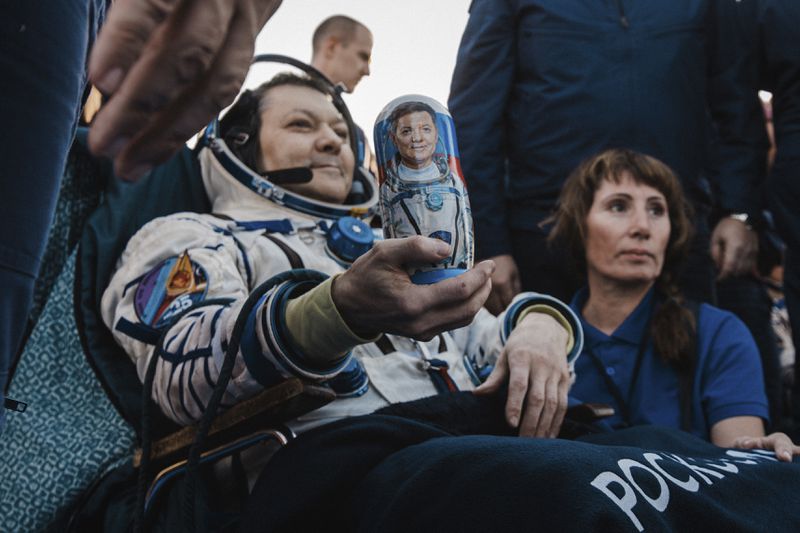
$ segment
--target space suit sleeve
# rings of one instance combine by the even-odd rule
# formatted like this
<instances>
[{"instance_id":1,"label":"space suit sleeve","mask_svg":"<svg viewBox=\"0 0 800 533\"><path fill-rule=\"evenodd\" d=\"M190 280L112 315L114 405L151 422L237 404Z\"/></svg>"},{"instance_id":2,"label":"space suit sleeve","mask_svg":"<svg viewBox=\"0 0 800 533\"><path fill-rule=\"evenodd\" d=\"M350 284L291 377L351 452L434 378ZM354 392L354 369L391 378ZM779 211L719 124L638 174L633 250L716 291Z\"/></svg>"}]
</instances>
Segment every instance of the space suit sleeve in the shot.
<instances>
[{"instance_id":1,"label":"space suit sleeve","mask_svg":"<svg viewBox=\"0 0 800 533\"><path fill-rule=\"evenodd\" d=\"M574 373L574 367L575 361L583 349L583 331L579 319L569 306L558 299L548 295L531 292L523 292L516 296L503 314L499 317L501 321L501 337L504 345L514 327L529 313L535 312L547 314L556 319L567 331L570 337L566 347L568 364L570 373Z\"/></svg>"},{"instance_id":2,"label":"space suit sleeve","mask_svg":"<svg viewBox=\"0 0 800 533\"><path fill-rule=\"evenodd\" d=\"M506 310L497 318L483 308L470 326L451 332L460 349L465 353L467 367L476 371L488 365L494 365L512 330L529 313L534 312L547 314L553 317L569 334L570 338L566 347L568 364L570 373L574 373L574 364L583 347L583 332L578 318L569 306L557 299L547 295L530 292L525 292L516 296Z\"/></svg>"},{"instance_id":3,"label":"space suit sleeve","mask_svg":"<svg viewBox=\"0 0 800 533\"><path fill-rule=\"evenodd\" d=\"M136 364L139 377L143 380L150 360L158 356L152 396L167 416L179 424L188 425L200 418L212 394L237 320L245 321L232 375L222 400L222 408L229 407L284 379L295 376L318 381L332 378L349 363L349 352L326 361L307 359L291 340L283 319L286 303L292 298L310 289L316 282L283 281L261 295L249 316L239 316L255 284L247 250L224 225L224 220L218 226L211 217L188 213L157 219L145 226L130 240L101 303L103 319L117 341ZM289 270L286 258L281 256L268 268L278 274Z\"/></svg>"}]
</instances>

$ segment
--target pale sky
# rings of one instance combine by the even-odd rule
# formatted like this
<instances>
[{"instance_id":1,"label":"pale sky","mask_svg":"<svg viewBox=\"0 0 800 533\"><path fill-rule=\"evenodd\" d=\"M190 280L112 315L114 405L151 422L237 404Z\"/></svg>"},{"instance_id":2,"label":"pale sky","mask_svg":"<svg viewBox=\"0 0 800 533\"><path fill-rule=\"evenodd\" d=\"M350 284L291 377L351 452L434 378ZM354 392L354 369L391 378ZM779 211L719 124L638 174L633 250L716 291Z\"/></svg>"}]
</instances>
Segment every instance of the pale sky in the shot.
<instances>
[{"instance_id":1,"label":"pale sky","mask_svg":"<svg viewBox=\"0 0 800 533\"><path fill-rule=\"evenodd\" d=\"M399 95L414 93L430 96L446 106L449 87L459 42L468 16L469 0L283 0L281 7L264 28L256 43L256 53L278 53L291 56L307 63L311 57L311 37L316 26L329 15L344 14L364 23L373 32L374 42L370 76L363 78L352 95L345 95L345 100L356 123L367 132L371 143L374 120L385 104ZM266 70L254 71L253 77L265 82ZM248 79L247 86L254 84Z\"/></svg>"}]
</instances>

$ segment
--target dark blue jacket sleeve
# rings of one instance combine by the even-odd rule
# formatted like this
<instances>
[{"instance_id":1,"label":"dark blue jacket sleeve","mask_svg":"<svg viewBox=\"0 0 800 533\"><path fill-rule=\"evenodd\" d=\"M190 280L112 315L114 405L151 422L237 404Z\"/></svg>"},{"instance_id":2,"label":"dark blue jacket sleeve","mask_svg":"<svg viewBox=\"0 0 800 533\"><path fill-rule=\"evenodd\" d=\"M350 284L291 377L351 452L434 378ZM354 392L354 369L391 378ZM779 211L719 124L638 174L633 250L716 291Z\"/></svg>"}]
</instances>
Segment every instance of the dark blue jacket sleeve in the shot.
<instances>
[{"instance_id":1,"label":"dark blue jacket sleeve","mask_svg":"<svg viewBox=\"0 0 800 533\"><path fill-rule=\"evenodd\" d=\"M773 106L776 135L780 153L796 158L800 158L800 3L793 0L763 0L763 7L760 17L760 30L762 53L763 73L765 88L773 92Z\"/></svg>"},{"instance_id":2,"label":"dark blue jacket sleeve","mask_svg":"<svg viewBox=\"0 0 800 533\"><path fill-rule=\"evenodd\" d=\"M800 201L800 183L797 178L800 173L800 4L795 0L763 0L763 8L760 14L760 31L763 68L762 72L764 88L773 92L773 112L777 151L769 182L770 205L778 228L790 248L800 250L800 218L796 215Z\"/></svg>"},{"instance_id":3,"label":"dark blue jacket sleeve","mask_svg":"<svg viewBox=\"0 0 800 533\"><path fill-rule=\"evenodd\" d=\"M506 103L513 82L516 46L514 15L509 2L502 0L472 0L469 20L461 41L452 80L448 104L456 126L463 170L468 186L474 221L477 255L482 258L511 253L505 202L505 123Z\"/></svg>"},{"instance_id":4,"label":"dark blue jacket sleeve","mask_svg":"<svg viewBox=\"0 0 800 533\"><path fill-rule=\"evenodd\" d=\"M756 0L737 2L722 0L713 0L710 5L707 23L708 39L708 104L716 130L717 145L711 157L718 172L712 172L710 177L714 183L717 207L724 212L746 212L756 214L762 207L760 197L766 170L766 154L768 146L763 114L757 92L758 78L757 46L753 38L754 34L748 26L754 24L757 9Z\"/></svg>"}]
</instances>

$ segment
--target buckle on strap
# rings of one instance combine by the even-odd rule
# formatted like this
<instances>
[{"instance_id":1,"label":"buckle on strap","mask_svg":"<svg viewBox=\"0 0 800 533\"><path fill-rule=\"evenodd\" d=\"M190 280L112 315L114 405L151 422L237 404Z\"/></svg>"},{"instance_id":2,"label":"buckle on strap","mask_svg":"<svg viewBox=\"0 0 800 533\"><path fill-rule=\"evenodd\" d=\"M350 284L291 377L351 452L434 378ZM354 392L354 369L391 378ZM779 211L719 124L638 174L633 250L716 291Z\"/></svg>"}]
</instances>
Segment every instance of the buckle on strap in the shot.
<instances>
[{"instance_id":1,"label":"buckle on strap","mask_svg":"<svg viewBox=\"0 0 800 533\"><path fill-rule=\"evenodd\" d=\"M28 406L27 403L9 398L5 398L4 401L3 406L6 410L13 411L21 413L25 412Z\"/></svg>"}]
</instances>

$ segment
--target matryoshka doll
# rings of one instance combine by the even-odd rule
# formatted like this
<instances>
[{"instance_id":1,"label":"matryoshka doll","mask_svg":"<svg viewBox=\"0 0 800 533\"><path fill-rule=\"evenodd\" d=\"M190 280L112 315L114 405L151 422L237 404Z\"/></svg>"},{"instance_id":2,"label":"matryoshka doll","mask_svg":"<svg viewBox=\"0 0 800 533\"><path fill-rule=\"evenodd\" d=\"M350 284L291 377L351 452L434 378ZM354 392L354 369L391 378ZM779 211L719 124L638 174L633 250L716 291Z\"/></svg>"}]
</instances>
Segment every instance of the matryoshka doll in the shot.
<instances>
[{"instance_id":1,"label":"matryoshka doll","mask_svg":"<svg viewBox=\"0 0 800 533\"><path fill-rule=\"evenodd\" d=\"M419 95L407 95L395 99L385 106L375 121L374 137L380 184L380 207L385 238L401 238L417 235L439 239L451 245L451 255L437 264L409 265L409 273L414 284L431 284L460 274L472 267L474 256L474 240L470 207L464 179L461 169L453 120L446 108L431 98Z\"/></svg>"}]
</instances>

